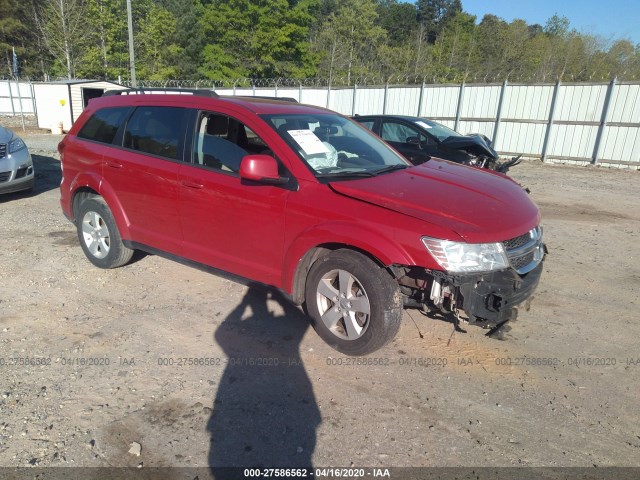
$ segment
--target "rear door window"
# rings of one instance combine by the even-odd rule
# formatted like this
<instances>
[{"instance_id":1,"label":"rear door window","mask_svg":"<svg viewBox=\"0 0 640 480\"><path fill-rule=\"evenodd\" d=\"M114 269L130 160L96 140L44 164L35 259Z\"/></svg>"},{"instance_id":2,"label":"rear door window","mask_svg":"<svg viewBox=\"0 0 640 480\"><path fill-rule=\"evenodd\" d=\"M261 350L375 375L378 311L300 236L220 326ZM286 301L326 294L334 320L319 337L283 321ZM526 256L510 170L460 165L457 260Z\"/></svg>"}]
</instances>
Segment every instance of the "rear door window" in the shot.
<instances>
[{"instance_id":1,"label":"rear door window","mask_svg":"<svg viewBox=\"0 0 640 480\"><path fill-rule=\"evenodd\" d=\"M121 125L128 115L132 107L117 107L115 108L105 108L98 111L87 121L78 133L78 137L81 138L98 142L110 144L112 143Z\"/></svg>"},{"instance_id":2,"label":"rear door window","mask_svg":"<svg viewBox=\"0 0 640 480\"><path fill-rule=\"evenodd\" d=\"M150 107L138 107L128 121L125 129L123 147L174 160L183 160L183 154L185 131L188 121L189 109L177 107L165 107L154 106Z\"/></svg>"}]
</instances>

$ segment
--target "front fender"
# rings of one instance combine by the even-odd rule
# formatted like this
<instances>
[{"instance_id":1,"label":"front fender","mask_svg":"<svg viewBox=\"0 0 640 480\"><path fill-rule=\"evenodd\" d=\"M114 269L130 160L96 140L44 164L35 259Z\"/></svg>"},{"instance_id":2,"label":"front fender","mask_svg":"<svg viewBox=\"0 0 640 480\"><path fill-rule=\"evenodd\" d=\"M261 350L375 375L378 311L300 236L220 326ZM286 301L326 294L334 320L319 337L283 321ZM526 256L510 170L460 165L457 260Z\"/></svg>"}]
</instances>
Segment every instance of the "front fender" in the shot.
<instances>
[{"instance_id":1,"label":"front fender","mask_svg":"<svg viewBox=\"0 0 640 480\"><path fill-rule=\"evenodd\" d=\"M349 247L365 252L374 257L383 265L401 264L408 265L415 264L414 260L405 249L382 232L366 226L344 221L332 221L310 227L290 242L284 256L282 285L284 290L290 294L295 294L294 284L298 267L300 262L308 252L315 248L338 245Z\"/></svg>"}]
</instances>

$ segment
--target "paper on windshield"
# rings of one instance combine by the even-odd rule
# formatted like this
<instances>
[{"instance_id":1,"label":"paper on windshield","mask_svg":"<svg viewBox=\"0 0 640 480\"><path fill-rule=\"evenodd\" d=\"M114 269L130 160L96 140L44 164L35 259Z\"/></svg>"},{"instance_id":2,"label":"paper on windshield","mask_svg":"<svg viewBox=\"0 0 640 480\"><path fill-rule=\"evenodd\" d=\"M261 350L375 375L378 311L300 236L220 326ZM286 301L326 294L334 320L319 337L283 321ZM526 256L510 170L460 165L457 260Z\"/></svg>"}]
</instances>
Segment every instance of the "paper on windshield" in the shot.
<instances>
[{"instance_id":1,"label":"paper on windshield","mask_svg":"<svg viewBox=\"0 0 640 480\"><path fill-rule=\"evenodd\" d=\"M428 129L433 128L424 122L420 121L416 121L415 123L420 126L426 129Z\"/></svg>"},{"instance_id":2,"label":"paper on windshield","mask_svg":"<svg viewBox=\"0 0 640 480\"><path fill-rule=\"evenodd\" d=\"M310 130L288 130L288 132L291 136L302 149L305 154L309 155L329 153L329 150L317 136Z\"/></svg>"}]
</instances>

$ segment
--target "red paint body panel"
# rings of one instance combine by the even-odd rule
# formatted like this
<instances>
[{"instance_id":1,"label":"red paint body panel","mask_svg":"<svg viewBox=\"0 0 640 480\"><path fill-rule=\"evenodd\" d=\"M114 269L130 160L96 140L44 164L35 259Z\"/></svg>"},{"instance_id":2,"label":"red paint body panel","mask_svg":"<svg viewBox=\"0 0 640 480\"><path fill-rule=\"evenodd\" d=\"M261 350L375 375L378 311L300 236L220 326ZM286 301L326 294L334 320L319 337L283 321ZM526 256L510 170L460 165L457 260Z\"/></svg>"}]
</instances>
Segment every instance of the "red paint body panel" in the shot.
<instances>
[{"instance_id":1,"label":"red paint body panel","mask_svg":"<svg viewBox=\"0 0 640 480\"><path fill-rule=\"evenodd\" d=\"M397 264L440 269L419 239L425 236L475 243L502 241L525 233L539 223L539 211L520 186L506 177L436 159L423 165L374 177L322 184L282 138L258 114L317 113L324 109L301 105L260 100L167 95L110 96L93 100L65 138L63 153L63 181L60 188L62 209L68 218L73 219L73 195L83 186L102 194L113 213L123 238L292 292L294 275L300 261L309 250L320 245L343 244L366 252L385 265ZM295 187L255 184L233 175L184 162L162 159L123 148L83 140L76 137L80 128L98 108L122 105L164 105L211 111L232 116L247 126L263 139L295 180Z\"/></svg>"}]
</instances>

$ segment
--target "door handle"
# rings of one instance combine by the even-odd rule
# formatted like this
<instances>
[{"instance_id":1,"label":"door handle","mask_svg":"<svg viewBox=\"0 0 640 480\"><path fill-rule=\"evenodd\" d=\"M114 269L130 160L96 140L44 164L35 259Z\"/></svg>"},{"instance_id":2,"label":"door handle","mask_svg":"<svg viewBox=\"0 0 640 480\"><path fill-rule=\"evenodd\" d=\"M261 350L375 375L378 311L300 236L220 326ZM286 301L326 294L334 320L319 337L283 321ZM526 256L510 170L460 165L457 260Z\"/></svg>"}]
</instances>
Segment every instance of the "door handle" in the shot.
<instances>
[{"instance_id":1,"label":"door handle","mask_svg":"<svg viewBox=\"0 0 640 480\"><path fill-rule=\"evenodd\" d=\"M201 189L203 188L203 184L187 181L183 181L182 184L183 186L195 189Z\"/></svg>"},{"instance_id":2,"label":"door handle","mask_svg":"<svg viewBox=\"0 0 640 480\"><path fill-rule=\"evenodd\" d=\"M123 165L119 163L110 161L106 161L107 166L114 168L119 169L123 167Z\"/></svg>"}]
</instances>

